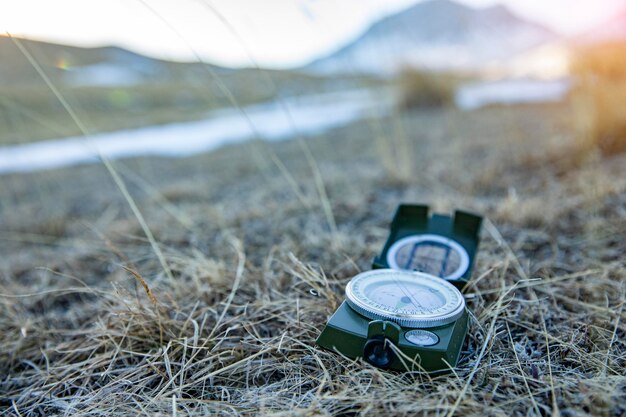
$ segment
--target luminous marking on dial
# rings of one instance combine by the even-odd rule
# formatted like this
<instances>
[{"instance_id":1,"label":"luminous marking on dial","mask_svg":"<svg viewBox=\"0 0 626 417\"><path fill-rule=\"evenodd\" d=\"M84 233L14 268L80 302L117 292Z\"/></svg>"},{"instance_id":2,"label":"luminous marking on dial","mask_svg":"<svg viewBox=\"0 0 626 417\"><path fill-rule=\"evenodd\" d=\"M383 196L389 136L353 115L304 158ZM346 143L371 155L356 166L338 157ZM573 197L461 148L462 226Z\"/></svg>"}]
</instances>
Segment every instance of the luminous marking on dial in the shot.
<instances>
[{"instance_id":1,"label":"luminous marking on dial","mask_svg":"<svg viewBox=\"0 0 626 417\"><path fill-rule=\"evenodd\" d=\"M399 240L392 245L387 254L387 261L391 269L413 270L426 273L450 280L458 279L466 272L469 266L469 257L465 249L455 241L438 235L428 234L409 236Z\"/></svg>"},{"instance_id":2,"label":"luminous marking on dial","mask_svg":"<svg viewBox=\"0 0 626 417\"><path fill-rule=\"evenodd\" d=\"M348 304L357 312L371 319L393 321L404 327L417 327L424 328L444 325L455 321L464 311L465 303L461 293L452 285L446 281L428 274L416 272L384 269L361 273L353 278L346 287L346 293Z\"/></svg>"},{"instance_id":3,"label":"luminous marking on dial","mask_svg":"<svg viewBox=\"0 0 626 417\"><path fill-rule=\"evenodd\" d=\"M436 344L439 342L439 338L436 334L429 331L421 330L412 330L405 333L406 340L413 344L420 346L431 346Z\"/></svg>"}]
</instances>

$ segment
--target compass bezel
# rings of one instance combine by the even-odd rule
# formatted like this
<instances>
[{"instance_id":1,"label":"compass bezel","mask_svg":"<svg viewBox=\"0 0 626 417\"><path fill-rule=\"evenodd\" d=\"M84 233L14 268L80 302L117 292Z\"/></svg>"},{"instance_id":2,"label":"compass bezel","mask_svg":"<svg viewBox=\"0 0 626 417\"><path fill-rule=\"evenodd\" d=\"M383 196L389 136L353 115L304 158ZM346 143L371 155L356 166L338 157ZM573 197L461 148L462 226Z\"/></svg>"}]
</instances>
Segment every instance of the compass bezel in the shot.
<instances>
[{"instance_id":1,"label":"compass bezel","mask_svg":"<svg viewBox=\"0 0 626 417\"><path fill-rule=\"evenodd\" d=\"M386 269L379 269L358 274L346 285L346 298L349 306L358 313L372 320L385 320L394 322L403 327L418 328L428 328L442 326L455 321L462 315L465 309L465 301L462 294L456 287L445 280L426 273L413 271ZM365 289L371 285L388 280L393 283L404 282L410 285L417 283L438 291L445 299L445 304L427 313L393 308L374 301L365 294Z\"/></svg>"}]
</instances>

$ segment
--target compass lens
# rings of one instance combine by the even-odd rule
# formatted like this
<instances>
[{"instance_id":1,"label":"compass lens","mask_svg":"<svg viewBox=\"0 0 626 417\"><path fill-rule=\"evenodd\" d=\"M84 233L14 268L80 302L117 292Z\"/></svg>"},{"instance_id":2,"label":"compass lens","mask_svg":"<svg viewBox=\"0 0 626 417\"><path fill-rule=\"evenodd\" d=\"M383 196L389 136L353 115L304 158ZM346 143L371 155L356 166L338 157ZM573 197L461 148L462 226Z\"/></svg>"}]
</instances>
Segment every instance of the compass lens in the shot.
<instances>
[{"instance_id":1,"label":"compass lens","mask_svg":"<svg viewBox=\"0 0 626 417\"><path fill-rule=\"evenodd\" d=\"M431 346L437 344L440 338L434 333L428 331L422 330L411 330L405 334L405 338L411 343L420 346Z\"/></svg>"},{"instance_id":2,"label":"compass lens","mask_svg":"<svg viewBox=\"0 0 626 417\"><path fill-rule=\"evenodd\" d=\"M392 269L417 271L427 273L444 279L453 280L460 278L467 270L469 266L469 257L465 249L455 241L440 235L423 235L409 236L399 240L391 246L387 254L387 262Z\"/></svg>"},{"instance_id":3,"label":"compass lens","mask_svg":"<svg viewBox=\"0 0 626 417\"><path fill-rule=\"evenodd\" d=\"M448 276L458 269L461 263L460 253L450 250L450 247L437 242L429 241L424 241L410 245L406 245L400 248L396 255L396 259L403 269L419 271L442 277Z\"/></svg>"}]
</instances>

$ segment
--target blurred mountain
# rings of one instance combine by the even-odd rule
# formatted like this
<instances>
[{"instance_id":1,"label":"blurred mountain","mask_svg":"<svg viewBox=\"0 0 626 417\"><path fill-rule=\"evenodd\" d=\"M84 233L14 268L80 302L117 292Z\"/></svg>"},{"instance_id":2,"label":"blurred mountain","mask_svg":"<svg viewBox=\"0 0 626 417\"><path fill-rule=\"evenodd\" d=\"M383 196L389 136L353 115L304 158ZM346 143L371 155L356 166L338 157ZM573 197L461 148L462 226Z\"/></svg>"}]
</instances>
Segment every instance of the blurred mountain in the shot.
<instances>
[{"instance_id":1,"label":"blurred mountain","mask_svg":"<svg viewBox=\"0 0 626 417\"><path fill-rule=\"evenodd\" d=\"M172 62L152 58L118 47L112 46L89 48L78 47L25 39L18 40L53 81L71 85L116 86L137 84L174 79L181 80L206 72L205 64ZM5 36L0 36L0 84L7 85L31 84L39 77L32 65L12 40ZM210 66L217 72L231 71L215 66Z\"/></svg>"},{"instance_id":2,"label":"blurred mountain","mask_svg":"<svg viewBox=\"0 0 626 417\"><path fill-rule=\"evenodd\" d=\"M559 37L547 28L519 17L502 5L479 9L472 8L450 0L428 0L377 22L358 38L325 58L319 59L310 64L307 69L317 73L360 72L380 74L392 74L406 67L417 67L435 70L478 70L490 65L502 63L524 52L555 40Z\"/></svg>"}]
</instances>

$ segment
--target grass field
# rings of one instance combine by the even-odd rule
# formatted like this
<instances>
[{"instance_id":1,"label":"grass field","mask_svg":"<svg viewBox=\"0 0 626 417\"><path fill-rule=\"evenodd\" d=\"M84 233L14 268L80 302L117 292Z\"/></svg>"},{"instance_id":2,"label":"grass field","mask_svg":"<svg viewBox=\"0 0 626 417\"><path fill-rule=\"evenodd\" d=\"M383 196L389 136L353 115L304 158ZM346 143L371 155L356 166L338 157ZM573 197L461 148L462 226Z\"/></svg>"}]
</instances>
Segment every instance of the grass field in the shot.
<instances>
[{"instance_id":1,"label":"grass field","mask_svg":"<svg viewBox=\"0 0 626 417\"><path fill-rule=\"evenodd\" d=\"M626 156L590 152L581 159L569 104L490 108L467 113L443 109L408 112L348 126L307 141L327 192L321 193L301 143L292 141L269 145L253 142L186 159L135 159L114 163L149 230L149 235L102 164L39 173L3 176L0 188L0 409L6 415L221 415L322 416L326 415L619 416L626 414L626 268ZM393 211L399 202L424 202L444 213L460 207L486 215L474 277L466 293L472 321L458 368L446 376L385 372L317 348L314 342L329 317L343 299L343 287L354 274L370 268L371 258L382 248Z\"/></svg>"}]
</instances>

